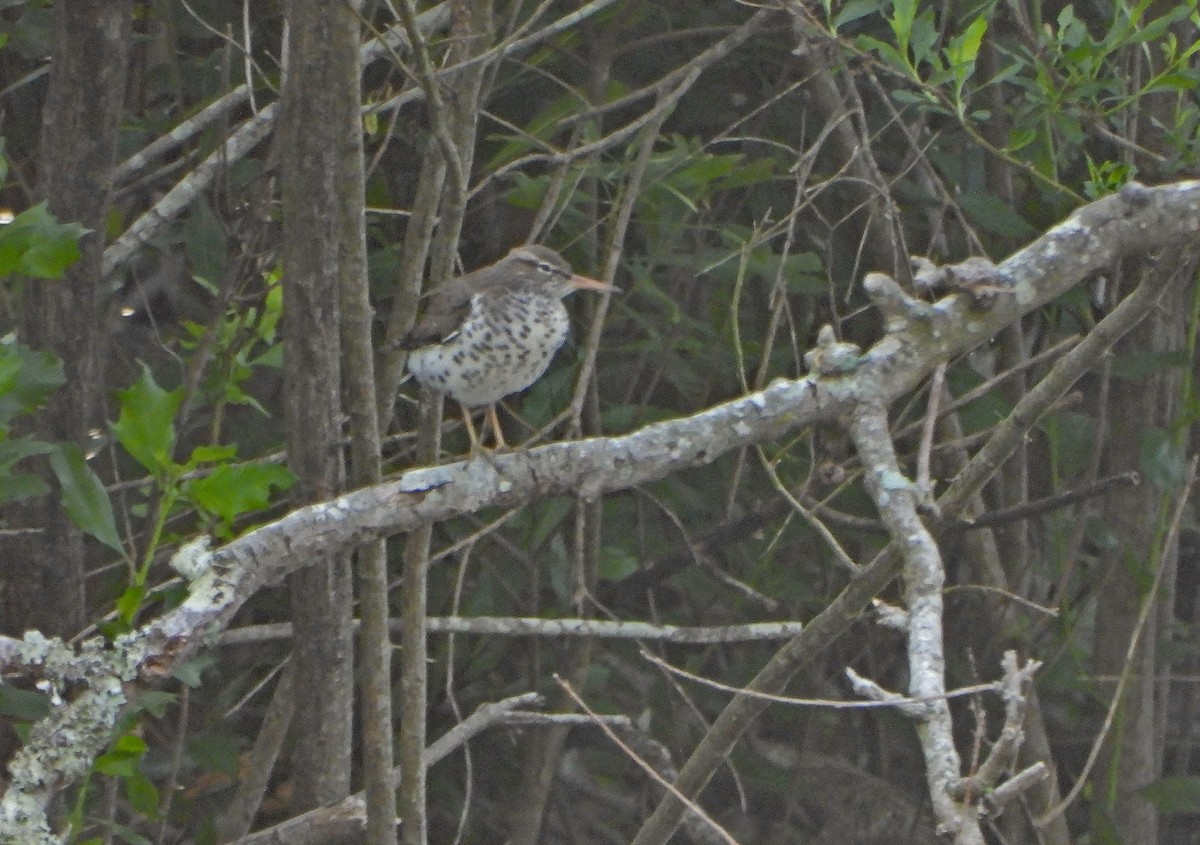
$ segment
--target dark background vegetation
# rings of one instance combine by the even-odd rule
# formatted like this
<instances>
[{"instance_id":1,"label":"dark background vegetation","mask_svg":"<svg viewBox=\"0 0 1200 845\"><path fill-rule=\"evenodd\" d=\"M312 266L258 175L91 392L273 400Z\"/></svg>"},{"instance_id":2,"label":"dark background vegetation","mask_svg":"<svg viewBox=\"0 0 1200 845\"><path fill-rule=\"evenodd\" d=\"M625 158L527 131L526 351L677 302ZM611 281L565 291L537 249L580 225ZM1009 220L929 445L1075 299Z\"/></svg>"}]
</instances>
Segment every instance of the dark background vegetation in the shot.
<instances>
[{"instance_id":1,"label":"dark background vegetation","mask_svg":"<svg viewBox=\"0 0 1200 845\"><path fill-rule=\"evenodd\" d=\"M591 378L578 382L597 301L571 299L577 331L546 377L506 405L509 441L617 433L696 411L804 371L803 356L823 324L867 347L884 330L858 284L873 269L909 282L910 254L944 262L1009 255L1076 208L1134 178L1151 185L1194 176L1200 149L1195 2L701 2L618 0L556 33L479 64L479 80L442 73L446 127L469 163L460 234L414 235L409 215L436 159L431 102L419 93L417 56L399 49L363 69L367 255L376 346L414 304L413 244L446 237L458 272L489 263L529 237L561 250L579 271L598 277L611 265L624 294L610 302ZM46 199L56 219L92 230L64 281L23 265L4 283L0 323L29 349L55 352L65 368L6 343L5 443L77 444L112 501L114 528L72 533L56 505L85 481L79 458L4 452L3 633L115 633L181 599L164 561L179 540L204 532L227 538L299 503L281 459L285 441L280 292L280 174L293 167L274 136L216 166L216 177L130 255L105 268L101 252L280 93L284 3L157 0L112 4L122 47L78 55L81 135L50 120L58 95L46 66L56 29L83 26L98 4L65 2L73 21L45 2L0 2L0 118L8 169L0 198L18 213ZM1191 273L995 474L981 505L997 511L1136 470L1142 483L1035 509L1032 516L946 540L948 687L992 679L1004 648L1043 660L1034 715L1063 795L1083 776L1092 780L1058 824L1035 829L1028 803L988 830L995 842L1195 843L1200 821L1200 719L1196 532L1189 516L1178 551L1163 553L1166 520L1185 476L1196 413L1196 261L1184 243L1177 253L1117 266L947 367L946 382L956 396L1016 368L939 425L934 474L946 479L1054 360L1036 356L1091 327L1146 273ZM842 439L832 429L746 451L594 504L563 496L439 525L432 532L428 611L436 616L597 616L692 625L811 619L846 582L846 571L797 506L814 507L849 556L864 563L886 543ZM292 646L285 637L213 649L190 661L128 717L126 754L105 755L85 791L65 802L81 841L214 842ZM893 711L771 706L703 795L703 806L742 843L933 842L920 752L910 721ZM547 737L546 731L492 730L429 771L428 809L433 842L629 842L660 792L596 730ZM551 673L572 677L593 709L627 715L681 765L730 693L667 677L642 659L634 642L430 635L428 735L435 738L480 704L536 689L561 706ZM426 55L436 69L537 31L582 3L453 0L450 20L429 34ZM798 698L850 699L845 666L900 691L908 673L903 638L865 616L791 684ZM753 676L776 649L774 643L654 646L666 661L735 688ZM253 94L147 164L109 170L243 83ZM384 437L385 473L415 465L416 391L404 385ZM994 700L954 700L964 759L1001 717ZM9 752L41 706L33 689L0 688ZM284 751L255 826L288 818L295 777ZM288 621L293 611L282 588L257 595L238 624ZM1096 764L1084 769L1123 671L1125 697ZM394 3L366 2L362 38L395 24ZM924 391L891 409L897 432L921 419ZM66 284L87 294L56 313L39 302ZM442 451L460 455L467 440L447 413ZM391 547L392 608L402 593L398 542ZM443 224L455 218L449 189L435 188ZM1128 647L1146 601L1152 606L1133 654ZM910 427L897 441L910 459L919 437Z\"/></svg>"}]
</instances>

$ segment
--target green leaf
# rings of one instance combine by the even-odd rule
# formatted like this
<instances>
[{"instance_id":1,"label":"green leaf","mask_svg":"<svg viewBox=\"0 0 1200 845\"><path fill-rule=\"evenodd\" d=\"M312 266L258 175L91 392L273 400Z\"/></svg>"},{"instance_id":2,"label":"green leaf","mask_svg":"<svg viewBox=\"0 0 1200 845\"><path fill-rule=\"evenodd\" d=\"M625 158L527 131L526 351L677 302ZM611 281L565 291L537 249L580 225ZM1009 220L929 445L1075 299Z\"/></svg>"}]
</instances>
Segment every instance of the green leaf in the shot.
<instances>
[{"instance_id":1,"label":"green leaf","mask_svg":"<svg viewBox=\"0 0 1200 845\"><path fill-rule=\"evenodd\" d=\"M981 16L973 21L961 35L951 39L947 52L947 58L953 72L955 83L955 100L960 111L965 111L965 106L962 95L966 82L974 72L977 58L983 37L987 29L987 19Z\"/></svg>"},{"instance_id":2,"label":"green leaf","mask_svg":"<svg viewBox=\"0 0 1200 845\"><path fill-rule=\"evenodd\" d=\"M567 497L554 497L543 501L538 509L536 518L526 541L526 547L530 549L539 549L554 532L558 530L573 507L573 502Z\"/></svg>"},{"instance_id":3,"label":"green leaf","mask_svg":"<svg viewBox=\"0 0 1200 845\"><path fill-rule=\"evenodd\" d=\"M1174 8L1168 10L1161 16L1145 22L1131 21L1133 25L1127 33L1122 33L1122 41L1127 44L1142 43L1150 41L1158 41L1168 34L1168 28L1188 17L1191 12L1195 11L1196 6L1194 2L1178 3Z\"/></svg>"},{"instance_id":4,"label":"green leaf","mask_svg":"<svg viewBox=\"0 0 1200 845\"><path fill-rule=\"evenodd\" d=\"M848 23L852 22L866 16L882 11L885 4L884 0L849 0L841 9L834 18L831 24L831 29L835 32Z\"/></svg>"},{"instance_id":5,"label":"green leaf","mask_svg":"<svg viewBox=\"0 0 1200 845\"><path fill-rule=\"evenodd\" d=\"M177 467L171 459L176 440L174 417L182 399L181 391L166 391L157 385L149 369L143 365L141 378L129 388L117 393L121 408L118 420L113 426L114 435L130 455L152 474L161 475L176 471Z\"/></svg>"},{"instance_id":6,"label":"green leaf","mask_svg":"<svg viewBox=\"0 0 1200 845\"><path fill-rule=\"evenodd\" d=\"M548 179L544 177L531 177L527 174L516 172L511 177L512 186L503 195L505 202L519 209L536 209L540 206L545 195L548 184Z\"/></svg>"},{"instance_id":7,"label":"green leaf","mask_svg":"<svg viewBox=\"0 0 1200 845\"><path fill-rule=\"evenodd\" d=\"M234 445L219 445L217 446L200 446L194 449L186 464L186 468L190 470L200 466L205 463L219 463L233 459L236 455L238 448Z\"/></svg>"},{"instance_id":8,"label":"green leaf","mask_svg":"<svg viewBox=\"0 0 1200 845\"><path fill-rule=\"evenodd\" d=\"M1137 171L1136 166L1125 162L1109 161L1096 162L1090 154L1085 154L1088 170L1088 179L1083 185L1085 195L1092 199L1096 199L1118 191L1122 186L1135 177Z\"/></svg>"},{"instance_id":9,"label":"green leaf","mask_svg":"<svg viewBox=\"0 0 1200 845\"><path fill-rule=\"evenodd\" d=\"M239 515L261 509L269 503L272 489L287 490L294 482L295 478L287 468L279 464L267 463L250 463L246 464L217 466L209 475L188 482L184 493L201 508L215 514L227 523L231 522Z\"/></svg>"},{"instance_id":10,"label":"green leaf","mask_svg":"<svg viewBox=\"0 0 1200 845\"><path fill-rule=\"evenodd\" d=\"M252 360L252 365L281 369L283 364L283 343L276 343L270 347L263 353Z\"/></svg>"},{"instance_id":11,"label":"green leaf","mask_svg":"<svg viewBox=\"0 0 1200 845\"><path fill-rule=\"evenodd\" d=\"M15 473L13 474L0 474L0 504L8 503L46 494L51 490L43 479L38 476L24 473Z\"/></svg>"},{"instance_id":12,"label":"green leaf","mask_svg":"<svg viewBox=\"0 0 1200 845\"><path fill-rule=\"evenodd\" d=\"M0 429L6 429L11 420L22 413L28 413L41 406L52 392L66 383L61 361L49 351L35 351L17 342L0 342Z\"/></svg>"},{"instance_id":13,"label":"green leaf","mask_svg":"<svg viewBox=\"0 0 1200 845\"><path fill-rule=\"evenodd\" d=\"M915 19L912 26L908 48L912 57L913 79L919 78L916 72L916 67L925 64L930 66L935 70L940 70L941 58L935 48L941 36L940 31L930 11L925 11Z\"/></svg>"},{"instance_id":14,"label":"green leaf","mask_svg":"<svg viewBox=\"0 0 1200 845\"><path fill-rule=\"evenodd\" d=\"M24 473L12 473L12 468L16 463L30 456L49 453L55 449L55 445L35 440L28 436L7 440L0 440L0 504L11 502L48 493L50 488L40 476Z\"/></svg>"},{"instance_id":15,"label":"green leaf","mask_svg":"<svg viewBox=\"0 0 1200 845\"><path fill-rule=\"evenodd\" d=\"M874 53L882 60L894 68L902 71L907 75L911 76L911 67L906 57L893 46L871 36L865 35L858 35L855 40L856 46L862 51Z\"/></svg>"},{"instance_id":16,"label":"green leaf","mask_svg":"<svg viewBox=\"0 0 1200 845\"><path fill-rule=\"evenodd\" d=\"M0 469L7 469L27 457L40 454L46 454L56 449L53 444L38 441L29 436L23 436L16 438L0 441Z\"/></svg>"},{"instance_id":17,"label":"green leaf","mask_svg":"<svg viewBox=\"0 0 1200 845\"><path fill-rule=\"evenodd\" d=\"M114 513L108 496L101 481L87 463L82 450L75 444L64 443L56 446L49 454L50 465L57 478L62 491L64 504L68 515L78 528L124 556L125 551L116 527Z\"/></svg>"},{"instance_id":18,"label":"green leaf","mask_svg":"<svg viewBox=\"0 0 1200 845\"><path fill-rule=\"evenodd\" d=\"M236 738L229 734L210 732L198 732L191 737L187 743L187 755L205 771L221 773L236 777L239 769L239 749Z\"/></svg>"},{"instance_id":19,"label":"green leaf","mask_svg":"<svg viewBox=\"0 0 1200 845\"><path fill-rule=\"evenodd\" d=\"M159 805L160 801L158 790L140 769L135 769L129 776L124 779L124 788L125 794L130 804L135 811L150 819L157 819L159 815Z\"/></svg>"},{"instance_id":20,"label":"green leaf","mask_svg":"<svg viewBox=\"0 0 1200 845\"><path fill-rule=\"evenodd\" d=\"M1141 432L1139 468L1151 482L1162 488L1169 489L1176 489L1183 483L1187 473L1187 459L1179 446L1168 433L1159 428L1151 427Z\"/></svg>"},{"instance_id":21,"label":"green leaf","mask_svg":"<svg viewBox=\"0 0 1200 845\"><path fill-rule=\"evenodd\" d=\"M130 759L122 755L112 755L107 754L99 756L94 765L95 772L103 774L120 777L129 777L136 769L137 763L136 759Z\"/></svg>"},{"instance_id":22,"label":"green leaf","mask_svg":"<svg viewBox=\"0 0 1200 845\"><path fill-rule=\"evenodd\" d=\"M134 618L141 607L146 591L145 586L141 584L133 584L127 588L115 602L115 606L119 617L127 626L131 624Z\"/></svg>"},{"instance_id":23,"label":"green leaf","mask_svg":"<svg viewBox=\"0 0 1200 845\"><path fill-rule=\"evenodd\" d=\"M44 279L57 279L79 258L78 239L89 230L76 223L59 223L48 210L47 203L43 202L17 215L9 224L0 227L0 276L18 273Z\"/></svg>"},{"instance_id":24,"label":"green leaf","mask_svg":"<svg viewBox=\"0 0 1200 845\"><path fill-rule=\"evenodd\" d=\"M151 689L144 689L134 694L132 705L134 710L147 712L157 718L161 718L166 714L168 707L178 701L178 696L173 693Z\"/></svg>"},{"instance_id":25,"label":"green leaf","mask_svg":"<svg viewBox=\"0 0 1200 845\"><path fill-rule=\"evenodd\" d=\"M639 565L638 557L622 547L616 546L604 546L601 550L597 568L599 577L608 580L620 580L638 571Z\"/></svg>"},{"instance_id":26,"label":"green leaf","mask_svg":"<svg viewBox=\"0 0 1200 845\"><path fill-rule=\"evenodd\" d=\"M932 93L923 88L912 91L897 88L891 91L891 96L896 102L906 105L914 105L936 114L950 114L949 110L939 107L935 98Z\"/></svg>"},{"instance_id":27,"label":"green leaf","mask_svg":"<svg viewBox=\"0 0 1200 845\"><path fill-rule=\"evenodd\" d=\"M960 66L967 65L973 67L977 57L983 37L987 29L987 19L981 16L974 20L962 34L951 39L947 51L947 56L952 66L957 70ZM965 80L969 73L961 78Z\"/></svg>"},{"instance_id":28,"label":"green leaf","mask_svg":"<svg viewBox=\"0 0 1200 845\"><path fill-rule=\"evenodd\" d=\"M568 90L560 96L545 104L541 111L524 125L519 133L494 136L492 140L504 141L485 167L490 171L509 163L531 152L544 150L547 144L561 129L564 120L577 113L583 100L576 91ZM624 95L628 89L619 82L610 79L606 84L602 100L607 102ZM543 100L535 105L542 105Z\"/></svg>"},{"instance_id":29,"label":"green leaf","mask_svg":"<svg viewBox=\"0 0 1200 845\"><path fill-rule=\"evenodd\" d=\"M138 762L149 748L143 739L132 733L127 733L119 737L110 750L98 757L93 768L99 773L124 777L132 777L137 771Z\"/></svg>"},{"instance_id":30,"label":"green leaf","mask_svg":"<svg viewBox=\"0 0 1200 845\"><path fill-rule=\"evenodd\" d=\"M277 325L282 316L283 306L283 286L278 275L268 275L267 280L270 286L263 304L264 308L263 316L256 328L259 337L264 343L275 344ZM283 344L276 344L281 348Z\"/></svg>"},{"instance_id":31,"label":"green leaf","mask_svg":"<svg viewBox=\"0 0 1200 845\"><path fill-rule=\"evenodd\" d=\"M917 11L917 0L893 0L893 15L888 20L896 39L900 54L906 56Z\"/></svg>"},{"instance_id":32,"label":"green leaf","mask_svg":"<svg viewBox=\"0 0 1200 845\"><path fill-rule=\"evenodd\" d=\"M738 167L718 180L715 186L716 190L724 191L761 184L769 181L776 177L776 160L768 157L741 162ZM739 161L744 157L739 156Z\"/></svg>"},{"instance_id":33,"label":"green leaf","mask_svg":"<svg viewBox=\"0 0 1200 845\"><path fill-rule=\"evenodd\" d=\"M140 737L134 734L127 733L118 738L111 750L129 755L139 756L145 753L148 749L147 743Z\"/></svg>"},{"instance_id":34,"label":"green leaf","mask_svg":"<svg viewBox=\"0 0 1200 845\"><path fill-rule=\"evenodd\" d=\"M1163 814L1175 814L1179 815L1200 813L1200 777L1172 776L1164 778L1141 789L1140 795L1151 803Z\"/></svg>"},{"instance_id":35,"label":"green leaf","mask_svg":"<svg viewBox=\"0 0 1200 845\"><path fill-rule=\"evenodd\" d=\"M996 195L984 193L963 193L960 197L960 205L972 221L990 233L1016 239L1032 237L1036 232L1008 203Z\"/></svg>"},{"instance_id":36,"label":"green leaf","mask_svg":"<svg viewBox=\"0 0 1200 845\"><path fill-rule=\"evenodd\" d=\"M1038 137L1038 131L1036 127L1015 127L1010 131L1010 135L1006 149L1009 152L1015 152L1023 148L1036 141Z\"/></svg>"},{"instance_id":37,"label":"green leaf","mask_svg":"<svg viewBox=\"0 0 1200 845\"><path fill-rule=\"evenodd\" d=\"M224 399L231 404L245 405L251 407L265 417L269 417L270 414L264 406L252 396L243 391L235 382L231 381L225 383L225 388L223 392ZM279 344L279 348L282 349L282 344Z\"/></svg>"},{"instance_id":38,"label":"green leaf","mask_svg":"<svg viewBox=\"0 0 1200 845\"><path fill-rule=\"evenodd\" d=\"M192 688L197 688L201 685L203 672L214 665L214 659L209 655L197 655L176 663L171 668L171 676Z\"/></svg>"},{"instance_id":39,"label":"green leaf","mask_svg":"<svg viewBox=\"0 0 1200 845\"><path fill-rule=\"evenodd\" d=\"M42 718L49 714L51 709L49 699L41 693L19 689L7 684L0 684L0 715L21 721L32 722Z\"/></svg>"},{"instance_id":40,"label":"green leaf","mask_svg":"<svg viewBox=\"0 0 1200 845\"><path fill-rule=\"evenodd\" d=\"M1172 92L1184 91L1191 92L1196 90L1200 83L1194 74L1185 72L1170 72L1157 77L1152 85L1145 90L1146 94L1165 91Z\"/></svg>"}]
</instances>

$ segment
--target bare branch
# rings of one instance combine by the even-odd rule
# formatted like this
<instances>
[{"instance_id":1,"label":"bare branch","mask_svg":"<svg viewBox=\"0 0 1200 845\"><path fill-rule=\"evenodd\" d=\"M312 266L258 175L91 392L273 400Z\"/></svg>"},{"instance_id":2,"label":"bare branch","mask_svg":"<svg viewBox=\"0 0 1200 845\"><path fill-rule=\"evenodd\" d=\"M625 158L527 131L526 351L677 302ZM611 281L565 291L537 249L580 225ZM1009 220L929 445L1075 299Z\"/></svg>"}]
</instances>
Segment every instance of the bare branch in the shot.
<instances>
[{"instance_id":1,"label":"bare branch","mask_svg":"<svg viewBox=\"0 0 1200 845\"><path fill-rule=\"evenodd\" d=\"M1195 234L1182 235L1177 225L1192 234L1200 228L1200 182L1187 182L1151 189L1138 186L1086 207L996 268L1022 292L996 303L982 315L977 308L961 311L944 323L946 308L957 296L932 305L929 319L937 321L937 331L923 323L922 342L903 323L868 353L858 371L841 381L856 379L879 363L878 354L887 348L887 358L901 364L895 369L881 367L877 391L890 398L912 389L919 380L909 381L902 372L916 361L910 351L928 341L939 345L945 337L930 337L962 321L991 320L996 306L1005 309L1039 296L1043 286L1069 285L1066 264L1087 265L1078 281L1130 251L1141 251L1132 245L1159 226L1175 230L1175 235L1141 242L1148 251L1168 246L1176 236L1194 240ZM766 703L750 693L779 691L827 643L839 636L899 571L899 556L891 545L863 569L832 602L762 668L743 693L731 700L679 773L679 789L686 795L698 794ZM1116 342L1151 309L1164 289L1143 284L1121 303L1051 370L1050 375L1025 395L978 455L974 456L937 502L941 513L951 518L964 512L976 494L1044 412ZM633 840L633 845L663 845L676 830L684 807L671 796L664 799ZM1123 206L1132 212L1129 220L1141 219L1128 228L1120 222ZM1156 206L1150 222L1135 210ZM952 342L944 348L950 356L966 349ZM1163 206L1163 189L1175 195ZM899 391L893 395L894 379L904 382Z\"/></svg>"},{"instance_id":2,"label":"bare branch","mask_svg":"<svg viewBox=\"0 0 1200 845\"><path fill-rule=\"evenodd\" d=\"M232 163L240 160L271 133L278 115L278 102L272 102L240 126L195 169L177 183L157 202L136 220L105 250L102 276L109 276L144 244L150 241L181 213ZM117 169L120 176L126 182L154 160L181 144L248 98L249 93L245 86L240 86L124 163ZM359 53L363 66L387 51L385 45L404 44L404 37L390 31L366 44ZM419 16L418 24L422 32L427 33L445 25L448 19L448 4L443 3Z\"/></svg>"},{"instance_id":3,"label":"bare branch","mask_svg":"<svg viewBox=\"0 0 1200 845\"><path fill-rule=\"evenodd\" d=\"M507 617L429 617L426 628L431 633L487 636L548 637L556 638L567 637L659 641L683 644L703 644L783 639L796 635L804 626L798 622L778 622L720 626L683 626L573 618L558 619ZM287 639L293 634L289 623L276 623L242 627L225 632L218 641L221 646L233 646ZM392 619L390 625L394 630L399 626L399 620Z\"/></svg>"}]
</instances>

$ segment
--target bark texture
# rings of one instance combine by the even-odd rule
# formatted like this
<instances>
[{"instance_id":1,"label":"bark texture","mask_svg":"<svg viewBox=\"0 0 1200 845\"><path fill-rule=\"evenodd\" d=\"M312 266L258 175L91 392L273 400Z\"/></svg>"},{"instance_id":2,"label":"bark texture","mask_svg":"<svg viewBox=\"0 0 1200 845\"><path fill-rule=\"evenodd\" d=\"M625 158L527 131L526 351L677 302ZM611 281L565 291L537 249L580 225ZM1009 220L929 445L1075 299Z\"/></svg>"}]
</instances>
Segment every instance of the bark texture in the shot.
<instances>
[{"instance_id":1,"label":"bark texture","mask_svg":"<svg viewBox=\"0 0 1200 845\"><path fill-rule=\"evenodd\" d=\"M342 226L335 210L344 202L346 187L340 165L348 147L358 141L337 118L346 106L344 91L333 83L347 61L338 31L351 13L347 6L312 0L296 0L291 4L288 74L284 87L279 155L286 163L282 171L286 417L289 466L298 478L297 493L302 501L320 501L338 493L345 482L340 450L341 392L338 283L342 265ZM302 810L337 801L349 794L353 687L351 613L352 593L349 554L341 551L287 579L292 599L296 701L292 763L296 783L295 808Z\"/></svg>"},{"instance_id":2,"label":"bark texture","mask_svg":"<svg viewBox=\"0 0 1200 845\"><path fill-rule=\"evenodd\" d=\"M55 5L51 69L42 120L42 167L39 190L50 210L61 222L78 222L90 230L80 241L81 259L58 281L27 279L22 309L21 340L34 349L48 350L62 360L67 384L50 397L47 407L35 418L32 434L39 440L84 445L97 420L103 373L106 304L100 279L106 217L111 201L110 176L115 160L129 54L131 10L130 0L64 0ZM13 634L36 628L47 634L73 634L85 623L84 566L85 543L82 532L68 519L52 476L46 475L53 493L11 509L9 525L28 530L0 542L7 569L2 584L2 629Z\"/></svg>"}]
</instances>

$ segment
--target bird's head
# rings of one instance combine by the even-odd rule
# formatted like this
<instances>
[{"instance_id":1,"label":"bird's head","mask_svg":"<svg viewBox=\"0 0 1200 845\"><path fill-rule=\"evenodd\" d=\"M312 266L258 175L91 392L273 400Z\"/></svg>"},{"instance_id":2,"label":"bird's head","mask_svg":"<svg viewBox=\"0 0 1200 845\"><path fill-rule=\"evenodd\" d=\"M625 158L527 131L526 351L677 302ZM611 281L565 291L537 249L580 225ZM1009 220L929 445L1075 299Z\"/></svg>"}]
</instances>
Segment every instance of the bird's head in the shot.
<instances>
[{"instance_id":1,"label":"bird's head","mask_svg":"<svg viewBox=\"0 0 1200 845\"><path fill-rule=\"evenodd\" d=\"M610 284L574 273L569 264L558 252L545 246L533 244L515 247L496 265L496 269L501 271L510 285L538 290L548 290L561 298L578 289L587 289L605 292L619 292L618 288Z\"/></svg>"}]
</instances>

